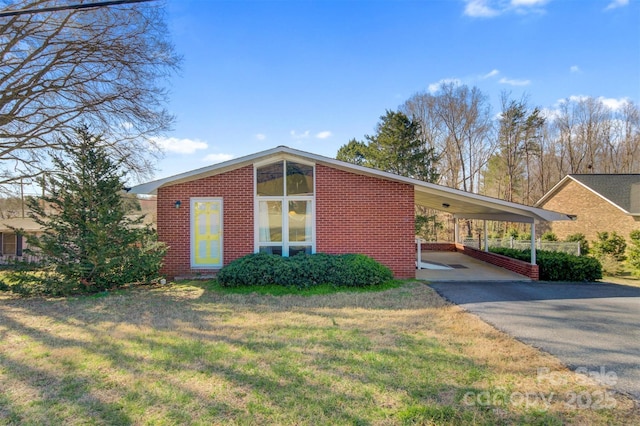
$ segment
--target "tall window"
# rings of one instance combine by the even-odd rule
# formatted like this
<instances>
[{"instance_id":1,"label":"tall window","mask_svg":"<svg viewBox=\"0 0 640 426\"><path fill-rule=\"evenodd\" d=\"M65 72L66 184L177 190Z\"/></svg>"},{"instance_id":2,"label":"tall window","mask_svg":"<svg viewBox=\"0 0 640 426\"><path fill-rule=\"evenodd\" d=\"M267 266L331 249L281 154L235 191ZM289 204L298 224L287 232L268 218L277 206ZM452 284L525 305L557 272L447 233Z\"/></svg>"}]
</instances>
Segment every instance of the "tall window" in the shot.
<instances>
[{"instance_id":1,"label":"tall window","mask_svg":"<svg viewBox=\"0 0 640 426\"><path fill-rule=\"evenodd\" d=\"M290 256L300 253L312 253L314 249L314 166L289 160L284 160L256 167L256 220L257 224L256 247L257 251L286 256Z\"/></svg>"}]
</instances>

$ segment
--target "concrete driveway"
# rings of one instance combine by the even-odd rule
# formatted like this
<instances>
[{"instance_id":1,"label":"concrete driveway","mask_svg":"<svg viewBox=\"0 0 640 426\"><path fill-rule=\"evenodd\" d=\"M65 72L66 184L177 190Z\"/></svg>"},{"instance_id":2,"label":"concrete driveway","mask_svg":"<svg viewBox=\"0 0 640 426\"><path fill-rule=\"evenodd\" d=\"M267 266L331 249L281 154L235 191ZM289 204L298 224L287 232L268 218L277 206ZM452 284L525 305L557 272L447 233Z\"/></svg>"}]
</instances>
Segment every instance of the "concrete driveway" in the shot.
<instances>
[{"instance_id":1,"label":"concrete driveway","mask_svg":"<svg viewBox=\"0 0 640 426\"><path fill-rule=\"evenodd\" d=\"M441 282L429 284L443 297L471 312L503 331L526 343L539 348L557 357L571 369L602 372L615 379L609 381L614 389L631 395L640 402L640 288L607 283L495 282Z\"/></svg>"}]
</instances>

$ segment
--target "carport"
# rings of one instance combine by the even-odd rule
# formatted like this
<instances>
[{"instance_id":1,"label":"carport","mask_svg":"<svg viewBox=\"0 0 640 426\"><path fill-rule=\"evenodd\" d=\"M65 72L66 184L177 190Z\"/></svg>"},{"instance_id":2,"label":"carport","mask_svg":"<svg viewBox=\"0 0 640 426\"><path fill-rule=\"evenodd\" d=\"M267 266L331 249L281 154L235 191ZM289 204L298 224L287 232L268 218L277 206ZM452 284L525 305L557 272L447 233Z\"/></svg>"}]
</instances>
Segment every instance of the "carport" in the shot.
<instances>
[{"instance_id":1,"label":"carport","mask_svg":"<svg viewBox=\"0 0 640 426\"><path fill-rule=\"evenodd\" d=\"M572 220L570 216L552 211L510 202L491 197L471 193L424 182L414 182L415 204L431 209L447 212L451 214L455 220L454 231L454 249L447 248L446 251L464 251L474 257L493 263L488 248L487 220L529 224L531 236L531 254L530 265L536 265L536 246L535 241L536 225L544 222ZM484 232L483 254L471 249L461 249L458 219L468 219L483 220ZM418 243L418 269L420 270L420 260L422 249ZM435 246L427 244L426 248Z\"/></svg>"}]
</instances>

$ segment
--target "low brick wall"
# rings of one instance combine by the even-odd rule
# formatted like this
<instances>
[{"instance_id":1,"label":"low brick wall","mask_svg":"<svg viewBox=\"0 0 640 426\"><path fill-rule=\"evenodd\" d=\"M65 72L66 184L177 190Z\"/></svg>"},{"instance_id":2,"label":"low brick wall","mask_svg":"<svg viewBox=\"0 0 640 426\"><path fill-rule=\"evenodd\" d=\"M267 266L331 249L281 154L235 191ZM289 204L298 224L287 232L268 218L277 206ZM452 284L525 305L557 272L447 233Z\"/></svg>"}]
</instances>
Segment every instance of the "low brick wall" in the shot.
<instances>
[{"instance_id":1,"label":"low brick wall","mask_svg":"<svg viewBox=\"0 0 640 426\"><path fill-rule=\"evenodd\" d=\"M421 250L425 251L450 251L454 252L457 251L455 243L447 242L423 242L421 245ZM416 249L417 251L417 244Z\"/></svg>"},{"instance_id":2,"label":"low brick wall","mask_svg":"<svg viewBox=\"0 0 640 426\"><path fill-rule=\"evenodd\" d=\"M455 246L457 251L483 261L526 276L533 280L539 280L539 267L530 263L515 259L505 256L476 249L457 243Z\"/></svg>"}]
</instances>

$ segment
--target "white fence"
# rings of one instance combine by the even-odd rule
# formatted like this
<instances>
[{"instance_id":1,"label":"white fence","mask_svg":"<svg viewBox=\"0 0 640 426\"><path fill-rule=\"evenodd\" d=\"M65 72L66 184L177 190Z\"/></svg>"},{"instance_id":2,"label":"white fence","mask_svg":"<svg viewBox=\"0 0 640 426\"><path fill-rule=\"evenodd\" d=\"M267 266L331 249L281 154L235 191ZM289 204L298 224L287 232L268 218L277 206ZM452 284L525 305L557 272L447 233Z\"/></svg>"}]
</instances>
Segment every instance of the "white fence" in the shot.
<instances>
[{"instance_id":1,"label":"white fence","mask_svg":"<svg viewBox=\"0 0 640 426\"><path fill-rule=\"evenodd\" d=\"M5 265L19 261L24 261L30 263L36 263L40 261L41 257L33 255L26 255L21 256L11 255L0 255L0 265Z\"/></svg>"},{"instance_id":2,"label":"white fence","mask_svg":"<svg viewBox=\"0 0 640 426\"><path fill-rule=\"evenodd\" d=\"M541 250L561 252L579 256L580 254L580 242L562 242L542 241L538 238L536 241L536 249ZM488 247L503 247L521 250L530 249L531 247L531 240L519 240L511 238L505 238L501 239L488 239ZM477 249L481 248L478 239L466 239L461 242L466 246L472 247Z\"/></svg>"}]
</instances>

